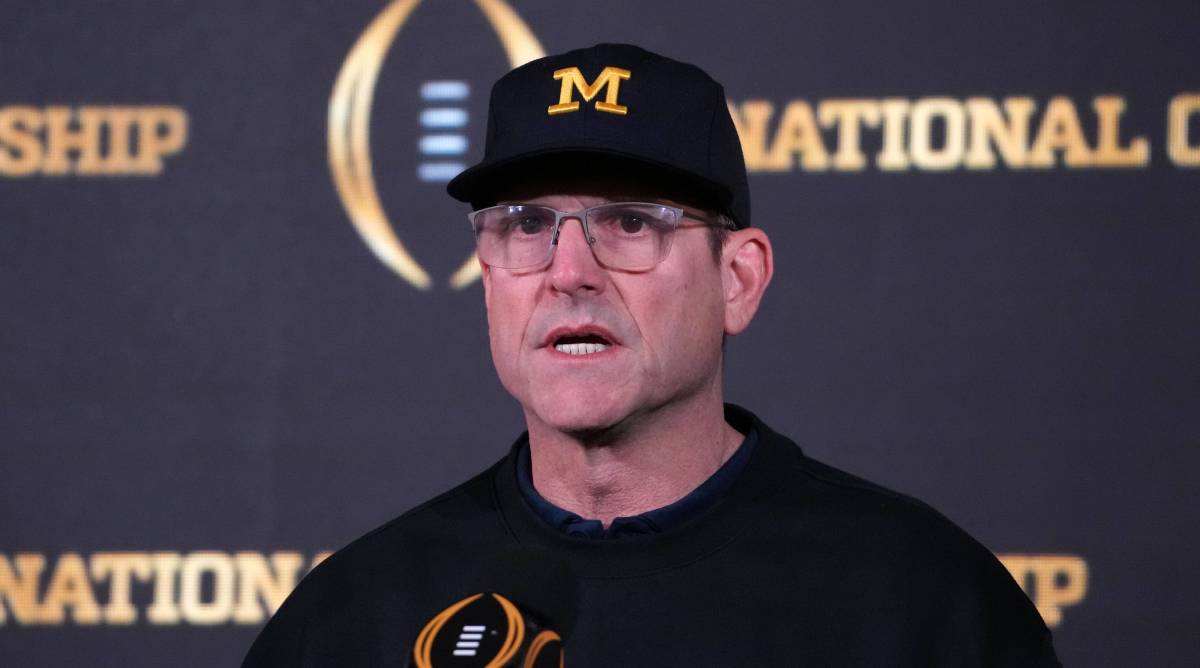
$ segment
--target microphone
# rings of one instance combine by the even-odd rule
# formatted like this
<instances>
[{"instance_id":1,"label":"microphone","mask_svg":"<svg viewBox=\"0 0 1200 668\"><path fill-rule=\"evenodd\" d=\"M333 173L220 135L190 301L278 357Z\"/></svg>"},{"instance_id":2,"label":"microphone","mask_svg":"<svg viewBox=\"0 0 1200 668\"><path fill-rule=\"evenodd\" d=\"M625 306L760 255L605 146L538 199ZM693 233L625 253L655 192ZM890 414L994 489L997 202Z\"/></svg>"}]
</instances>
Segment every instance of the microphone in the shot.
<instances>
[{"instance_id":1,"label":"microphone","mask_svg":"<svg viewBox=\"0 0 1200 668\"><path fill-rule=\"evenodd\" d=\"M451 604L428 621L418 635L408 664L410 668L497 668L508 666L523 668L562 668L564 661L564 640L574 623L578 604L577 583L566 562L547 551L526 547L514 547L490 559L471 590L477 592Z\"/></svg>"}]
</instances>

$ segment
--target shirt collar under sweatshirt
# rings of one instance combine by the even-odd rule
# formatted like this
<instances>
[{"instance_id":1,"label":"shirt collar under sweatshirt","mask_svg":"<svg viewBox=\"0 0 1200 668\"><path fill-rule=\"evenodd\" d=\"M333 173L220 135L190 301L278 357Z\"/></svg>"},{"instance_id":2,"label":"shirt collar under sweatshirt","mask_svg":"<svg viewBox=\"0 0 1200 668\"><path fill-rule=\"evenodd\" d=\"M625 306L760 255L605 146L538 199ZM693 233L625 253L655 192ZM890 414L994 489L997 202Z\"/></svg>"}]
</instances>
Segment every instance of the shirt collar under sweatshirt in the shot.
<instances>
[{"instance_id":1,"label":"shirt collar under sweatshirt","mask_svg":"<svg viewBox=\"0 0 1200 668\"><path fill-rule=\"evenodd\" d=\"M517 485L523 499L538 517L550 526L567 535L580 538L609 539L632 535L656 533L671 529L702 513L720 500L734 483L750 459L758 440L757 431L751 428L734 454L715 472L699 486L682 498L668 505L633 516L614 518L607 530L598 519L586 519L573 512L557 507L539 494L533 484L528 441L520 445L517 451L515 464Z\"/></svg>"}]
</instances>

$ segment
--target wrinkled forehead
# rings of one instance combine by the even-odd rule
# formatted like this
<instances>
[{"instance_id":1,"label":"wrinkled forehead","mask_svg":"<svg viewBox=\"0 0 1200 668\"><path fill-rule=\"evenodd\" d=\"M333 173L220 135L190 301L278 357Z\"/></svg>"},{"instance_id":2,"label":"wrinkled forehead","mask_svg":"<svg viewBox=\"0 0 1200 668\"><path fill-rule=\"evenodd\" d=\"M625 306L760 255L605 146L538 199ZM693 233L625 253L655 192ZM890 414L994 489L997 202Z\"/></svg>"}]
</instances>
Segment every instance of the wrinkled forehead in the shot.
<instances>
[{"instance_id":1,"label":"wrinkled forehead","mask_svg":"<svg viewBox=\"0 0 1200 668\"><path fill-rule=\"evenodd\" d=\"M706 211L715 210L715 198L687 181L665 172L614 160L594 158L582 159L529 162L511 166L492 184L490 200L476 203L477 207L504 202L526 201L555 196L564 196L607 201L645 201L675 204Z\"/></svg>"}]
</instances>

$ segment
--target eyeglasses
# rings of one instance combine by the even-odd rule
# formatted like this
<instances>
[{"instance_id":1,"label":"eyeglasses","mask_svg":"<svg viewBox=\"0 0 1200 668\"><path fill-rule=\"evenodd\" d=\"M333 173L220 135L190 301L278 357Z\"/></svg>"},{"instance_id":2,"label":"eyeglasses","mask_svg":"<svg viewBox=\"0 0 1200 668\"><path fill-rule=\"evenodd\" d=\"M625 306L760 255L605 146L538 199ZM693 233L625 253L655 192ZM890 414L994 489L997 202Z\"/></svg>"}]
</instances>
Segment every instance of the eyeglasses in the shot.
<instances>
[{"instance_id":1,"label":"eyeglasses","mask_svg":"<svg viewBox=\"0 0 1200 668\"><path fill-rule=\"evenodd\" d=\"M473 212L468 215L475 234L478 256L483 263L505 269L529 269L548 263L559 238L562 220L574 218L580 221L587 241L597 262L609 268L627 271L643 271L651 269L667 257L674 232L681 227L706 227L721 226L718 222L689 213L685 215L704 222L694 225L681 224L686 212L682 209L658 204L635 202L612 202L594 206L575 212L565 212L539 205L521 204L498 205Z\"/></svg>"}]
</instances>

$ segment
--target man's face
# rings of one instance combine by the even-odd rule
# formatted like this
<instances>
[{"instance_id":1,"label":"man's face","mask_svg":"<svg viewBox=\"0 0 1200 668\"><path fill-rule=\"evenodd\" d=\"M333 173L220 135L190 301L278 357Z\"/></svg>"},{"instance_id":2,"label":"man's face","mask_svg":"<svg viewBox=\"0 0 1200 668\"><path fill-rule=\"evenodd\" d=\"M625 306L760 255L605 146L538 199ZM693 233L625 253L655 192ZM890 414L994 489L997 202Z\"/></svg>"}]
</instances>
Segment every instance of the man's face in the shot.
<instances>
[{"instance_id":1,"label":"man's face","mask_svg":"<svg viewBox=\"0 0 1200 668\"><path fill-rule=\"evenodd\" d=\"M548 265L531 270L509 270L484 266L483 272L492 356L502 384L522 405L531 428L541 425L564 432L590 433L624 425L664 408L687 410L690 402L719 386L724 312L721 268L713 257L708 231L702 227L681 227L675 233L668 256L649 271L631 272L608 269L598 264L584 238L580 221L564 218L558 244ZM520 201L572 212L605 202L631 199L608 188L574 186L536 191L506 202ZM572 354L601 347L570 343L607 343L599 352ZM631 196L637 200L679 204L642 195Z\"/></svg>"}]
</instances>

